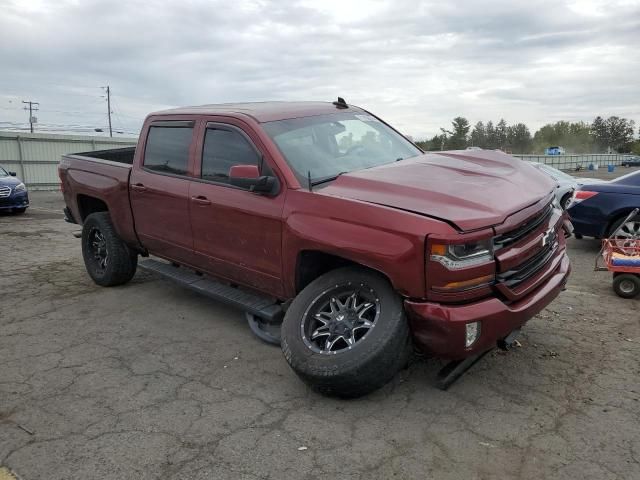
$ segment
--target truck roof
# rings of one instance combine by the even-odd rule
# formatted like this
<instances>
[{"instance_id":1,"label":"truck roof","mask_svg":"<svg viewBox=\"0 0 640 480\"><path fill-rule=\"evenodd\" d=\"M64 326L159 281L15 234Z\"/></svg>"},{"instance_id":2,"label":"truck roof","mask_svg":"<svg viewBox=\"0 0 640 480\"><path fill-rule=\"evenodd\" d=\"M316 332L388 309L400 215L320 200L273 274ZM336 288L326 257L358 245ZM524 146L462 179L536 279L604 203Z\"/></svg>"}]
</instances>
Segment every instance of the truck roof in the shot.
<instances>
[{"instance_id":1,"label":"truck roof","mask_svg":"<svg viewBox=\"0 0 640 480\"><path fill-rule=\"evenodd\" d=\"M263 102L233 103L204 105L198 106L182 107L155 112L151 115L177 115L181 114L198 115L248 115L260 123L279 120L327 114L352 111L361 112L359 107L352 106L339 108L331 102L319 102L307 101L303 102L275 101Z\"/></svg>"}]
</instances>

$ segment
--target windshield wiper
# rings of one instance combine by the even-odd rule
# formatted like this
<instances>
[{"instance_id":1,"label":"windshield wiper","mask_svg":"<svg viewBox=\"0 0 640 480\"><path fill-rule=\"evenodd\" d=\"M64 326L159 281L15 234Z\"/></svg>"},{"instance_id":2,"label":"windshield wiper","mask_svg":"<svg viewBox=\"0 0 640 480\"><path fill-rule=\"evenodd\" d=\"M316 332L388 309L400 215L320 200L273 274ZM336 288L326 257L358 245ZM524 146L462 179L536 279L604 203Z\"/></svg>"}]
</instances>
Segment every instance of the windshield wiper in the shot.
<instances>
[{"instance_id":1,"label":"windshield wiper","mask_svg":"<svg viewBox=\"0 0 640 480\"><path fill-rule=\"evenodd\" d=\"M336 179L343 174L348 173L350 172L346 171L339 172L341 173L320 178L309 182L310 186L313 187L318 185L324 183L335 180Z\"/></svg>"}]
</instances>

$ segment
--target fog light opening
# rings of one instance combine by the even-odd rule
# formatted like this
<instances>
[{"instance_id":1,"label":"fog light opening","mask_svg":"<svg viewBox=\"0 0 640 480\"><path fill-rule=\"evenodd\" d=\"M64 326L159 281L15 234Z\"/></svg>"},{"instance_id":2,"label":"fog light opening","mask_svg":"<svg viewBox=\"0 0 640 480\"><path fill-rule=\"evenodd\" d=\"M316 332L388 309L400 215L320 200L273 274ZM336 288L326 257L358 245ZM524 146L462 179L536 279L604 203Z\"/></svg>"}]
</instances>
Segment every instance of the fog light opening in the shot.
<instances>
[{"instance_id":1,"label":"fog light opening","mask_svg":"<svg viewBox=\"0 0 640 480\"><path fill-rule=\"evenodd\" d=\"M481 326L479 321L475 322L471 322L466 324L465 348L467 348L473 345L480 336Z\"/></svg>"}]
</instances>

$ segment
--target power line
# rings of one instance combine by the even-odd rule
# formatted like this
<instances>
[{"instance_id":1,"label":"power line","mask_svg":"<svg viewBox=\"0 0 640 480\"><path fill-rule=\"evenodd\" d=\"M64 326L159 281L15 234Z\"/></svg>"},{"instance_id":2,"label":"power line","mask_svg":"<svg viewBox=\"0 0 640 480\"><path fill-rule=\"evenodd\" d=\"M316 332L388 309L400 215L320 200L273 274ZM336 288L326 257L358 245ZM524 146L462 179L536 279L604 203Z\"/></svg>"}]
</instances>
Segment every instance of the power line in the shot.
<instances>
[{"instance_id":1,"label":"power line","mask_svg":"<svg viewBox=\"0 0 640 480\"><path fill-rule=\"evenodd\" d=\"M28 104L30 129L31 133L35 132L34 131L33 125L37 119L36 120L33 116L33 110L38 111L39 102L27 101L22 101L23 104ZM23 109L27 110L27 106Z\"/></svg>"}]
</instances>

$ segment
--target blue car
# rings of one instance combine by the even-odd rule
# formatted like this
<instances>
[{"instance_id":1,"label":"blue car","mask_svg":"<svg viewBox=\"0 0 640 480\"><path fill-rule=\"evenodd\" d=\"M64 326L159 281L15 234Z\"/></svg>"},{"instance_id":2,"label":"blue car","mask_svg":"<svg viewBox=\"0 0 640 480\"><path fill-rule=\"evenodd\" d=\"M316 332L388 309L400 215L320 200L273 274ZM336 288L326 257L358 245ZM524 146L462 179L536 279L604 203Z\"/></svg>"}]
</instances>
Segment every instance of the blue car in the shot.
<instances>
[{"instance_id":1,"label":"blue car","mask_svg":"<svg viewBox=\"0 0 640 480\"><path fill-rule=\"evenodd\" d=\"M640 171L635 171L609 182L585 185L576 190L571 205L567 209L574 227L576 238L584 236L599 238L609 237L617 230L615 238L640 240L640 216L631 219L622 225L625 219L633 209L640 207Z\"/></svg>"},{"instance_id":2,"label":"blue car","mask_svg":"<svg viewBox=\"0 0 640 480\"><path fill-rule=\"evenodd\" d=\"M14 172L7 172L4 168L0 167L0 212L8 212L8 211L20 214L24 213L29 206L29 199L27 189L25 185L20 179L16 178Z\"/></svg>"}]
</instances>

